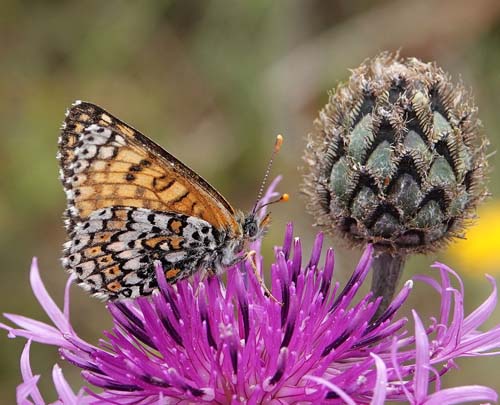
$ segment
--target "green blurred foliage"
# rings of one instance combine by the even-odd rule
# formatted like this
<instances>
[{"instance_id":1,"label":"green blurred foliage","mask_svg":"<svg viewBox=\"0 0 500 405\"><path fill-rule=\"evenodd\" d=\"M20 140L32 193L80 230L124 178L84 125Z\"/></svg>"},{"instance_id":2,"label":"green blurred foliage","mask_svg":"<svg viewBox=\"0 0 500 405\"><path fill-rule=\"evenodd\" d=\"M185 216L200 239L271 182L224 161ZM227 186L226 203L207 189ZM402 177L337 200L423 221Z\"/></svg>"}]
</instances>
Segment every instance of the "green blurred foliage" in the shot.
<instances>
[{"instance_id":1,"label":"green blurred foliage","mask_svg":"<svg viewBox=\"0 0 500 405\"><path fill-rule=\"evenodd\" d=\"M285 223L292 219L308 250L315 231L299 194L301 157L306 136L318 111L327 100L327 90L348 77L348 70L381 50L399 50L405 55L434 60L473 89L484 125L495 151L500 146L500 115L500 3L496 0L477 0L472 7L466 0L379 1L315 0L227 2L218 0L196 1L29 1L3 0L0 4L0 172L0 255L1 259L0 310L46 319L30 292L28 277L30 257L38 255L42 276L52 294L61 302L65 276L58 258L65 237L61 217L65 204L55 157L59 127L67 107L77 98L99 104L157 141L214 184L236 207L251 208L277 132L285 134L285 144L272 172L285 175L279 189L292 195L289 203L274 210L273 227L265 242L266 261L272 260L272 246L279 243ZM96 342L102 331L111 325L103 305L74 287L72 320L78 332ZM18 360L24 342L2 339L0 346L0 403L13 404L16 384L21 381ZM450 373L445 385L484 384L500 390L500 383L495 371L500 365L499 358L482 362L469 360L461 372ZM48 400L55 398L50 375L52 364L61 362L55 349L32 345L32 363ZM490 291L486 282L467 278L466 308L471 309ZM360 254L338 247L337 276L344 281ZM425 288L417 288L408 306L430 315L439 299L429 300ZM437 257L411 258L405 278L416 272L428 273L428 264ZM491 190L495 198L500 188L497 169L500 157L492 156ZM65 374L77 388L81 382L77 369L64 365Z\"/></svg>"}]
</instances>

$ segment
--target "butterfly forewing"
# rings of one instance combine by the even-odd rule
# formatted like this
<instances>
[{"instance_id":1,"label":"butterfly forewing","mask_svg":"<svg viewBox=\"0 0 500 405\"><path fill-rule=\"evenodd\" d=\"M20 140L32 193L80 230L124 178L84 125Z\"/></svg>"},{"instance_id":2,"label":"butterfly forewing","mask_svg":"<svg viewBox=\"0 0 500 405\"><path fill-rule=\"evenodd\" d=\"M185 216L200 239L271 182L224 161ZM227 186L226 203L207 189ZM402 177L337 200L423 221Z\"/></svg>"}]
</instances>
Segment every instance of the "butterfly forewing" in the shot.
<instances>
[{"instance_id":1,"label":"butterfly forewing","mask_svg":"<svg viewBox=\"0 0 500 405\"><path fill-rule=\"evenodd\" d=\"M235 233L239 233L239 227L234 218L234 210L224 198L203 179L148 138L95 105L83 102L73 106L68 112L60 140L60 158L63 182L68 196L68 215L71 225L99 209L114 206L130 206L177 213L198 217L221 229L227 229Z\"/></svg>"},{"instance_id":2,"label":"butterfly forewing","mask_svg":"<svg viewBox=\"0 0 500 405\"><path fill-rule=\"evenodd\" d=\"M161 262L168 282L173 282L191 275L200 269L210 270L225 262L230 262L241 249L242 229L233 209L221 195L199 176L148 138L95 105L79 102L68 111L59 143L59 158L61 166L61 177L68 199L67 226L70 239L65 245L63 264L70 271L76 273L79 283L94 294L106 299L135 297L149 294L157 285L154 269L155 261Z\"/></svg>"}]
</instances>

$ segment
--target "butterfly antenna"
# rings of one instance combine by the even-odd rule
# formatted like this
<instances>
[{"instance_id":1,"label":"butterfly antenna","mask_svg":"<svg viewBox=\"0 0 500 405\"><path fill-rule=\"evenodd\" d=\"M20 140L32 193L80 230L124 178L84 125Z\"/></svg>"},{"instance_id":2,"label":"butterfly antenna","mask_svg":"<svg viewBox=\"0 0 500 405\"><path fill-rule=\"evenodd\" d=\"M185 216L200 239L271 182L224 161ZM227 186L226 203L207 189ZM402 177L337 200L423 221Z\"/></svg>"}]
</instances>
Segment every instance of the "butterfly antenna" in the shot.
<instances>
[{"instance_id":1,"label":"butterfly antenna","mask_svg":"<svg viewBox=\"0 0 500 405\"><path fill-rule=\"evenodd\" d=\"M285 202L289 201L289 194L285 193L278 198L274 200L268 202L257 207L256 211L258 211L267 206L277 203L281 202Z\"/></svg>"},{"instance_id":2,"label":"butterfly antenna","mask_svg":"<svg viewBox=\"0 0 500 405\"><path fill-rule=\"evenodd\" d=\"M283 137L280 133L276 137L274 148L262 181L254 207L252 212L255 213L258 208L258 204L263 194L265 186L267 182L274 159L276 155L280 150L283 143Z\"/></svg>"}]
</instances>

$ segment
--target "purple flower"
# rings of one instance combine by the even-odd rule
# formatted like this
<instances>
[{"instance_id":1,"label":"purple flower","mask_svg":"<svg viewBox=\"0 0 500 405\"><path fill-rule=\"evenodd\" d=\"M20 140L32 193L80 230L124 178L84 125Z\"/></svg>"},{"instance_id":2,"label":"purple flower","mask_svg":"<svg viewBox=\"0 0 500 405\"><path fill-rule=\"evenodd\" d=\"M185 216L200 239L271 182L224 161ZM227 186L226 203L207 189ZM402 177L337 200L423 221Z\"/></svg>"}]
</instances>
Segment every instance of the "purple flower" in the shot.
<instances>
[{"instance_id":1,"label":"purple flower","mask_svg":"<svg viewBox=\"0 0 500 405\"><path fill-rule=\"evenodd\" d=\"M67 282L63 310L59 309L47 292L40 277L36 259L32 264L30 279L34 294L52 321L50 325L18 315L4 314L17 328L0 324L13 337L26 337L28 341L21 357L22 382L17 391L18 404L45 404L37 386L40 376L33 375L29 361L29 349L32 341L57 346L63 359L82 369L82 376L94 390L84 386L77 394L72 391L58 366L54 366L53 379L60 403L86 403L148 404L208 402L224 404L229 403L366 403L381 404L388 400L408 400L413 403L454 403L466 400L496 400L496 393L488 388L476 386L440 389L440 376L455 366L454 358L490 354L500 346L500 325L484 333L476 330L490 315L496 305L496 286L490 278L494 291L480 307L465 319L463 313L463 287L457 275L444 265L435 264L440 271L440 282L428 277L420 278L436 289L442 298L440 317L425 328L415 312L415 334L406 330L406 318L396 319L396 313L410 293L413 283L409 281L379 319L373 319L380 302L369 294L359 300L355 298L370 269L373 249L367 248L352 276L344 288L333 282L334 258L332 249L327 249L323 265L319 265L324 236L318 234L307 265L303 265L301 242L293 238L292 226L288 225L282 247L275 248L275 260L271 267L272 297L266 296L249 261L228 270L226 283L215 278L180 282L173 286L166 283L161 268L157 268L159 289L152 297L107 304L115 325L96 346L80 338L69 322L69 294L72 278ZM256 252L257 267L262 274L261 244L257 242L251 246ZM459 290L451 288L450 274L458 280ZM271 200L276 179L263 199ZM430 382L434 382L435 390L429 394Z\"/></svg>"},{"instance_id":2,"label":"purple flower","mask_svg":"<svg viewBox=\"0 0 500 405\"><path fill-rule=\"evenodd\" d=\"M490 316L496 305L496 285L490 277L493 291L483 304L465 318L463 308L463 285L457 275L445 265L436 264L441 280L419 277L441 295L441 314L426 327L414 311L415 333L409 331L406 318L397 319L397 312L409 294L413 283L408 281L380 319L372 320L380 301L369 294L360 299L354 298L370 269L372 249L368 246L348 283L342 288L333 280L334 252L329 248L321 265L323 236L318 234L308 262L303 266L301 241L293 236L291 224L286 229L283 246L275 249L275 260L271 267L272 293L282 304L265 295L249 262L228 270L226 283L215 278L167 285L158 268L159 290L152 297L107 304L115 325L96 346L81 339L71 326L69 319L69 292L71 280L67 284L63 310L59 309L47 292L40 277L36 259L32 264L30 281L34 294L52 321L51 325L18 315L4 314L16 327L0 324L13 337L24 337L29 339L21 359L23 382L17 389L18 403L44 404L37 386L39 376L33 375L29 365L29 346L32 341L57 346L63 359L82 369L82 376L90 386L75 394L66 382L58 366L54 366L53 381L62 403L80 403L152 404L205 402L212 403L284 404L295 403L364 403L381 404L388 400L408 401L417 404L449 404L470 401L496 401L498 395L487 387L475 386L441 389L440 377L455 366L454 361L457 357L496 354L500 346L500 325L483 332L477 330ZM258 251L257 262L260 270L263 260ZM457 279L458 289L452 288L451 279Z\"/></svg>"}]
</instances>

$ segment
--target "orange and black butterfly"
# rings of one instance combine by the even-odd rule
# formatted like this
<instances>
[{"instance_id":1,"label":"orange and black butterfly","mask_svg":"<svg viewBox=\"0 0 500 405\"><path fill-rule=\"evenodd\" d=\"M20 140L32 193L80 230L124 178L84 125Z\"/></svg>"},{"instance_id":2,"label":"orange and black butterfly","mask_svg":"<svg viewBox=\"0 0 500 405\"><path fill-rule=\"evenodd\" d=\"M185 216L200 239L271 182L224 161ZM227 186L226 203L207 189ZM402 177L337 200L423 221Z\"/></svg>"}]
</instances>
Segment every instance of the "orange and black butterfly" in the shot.
<instances>
[{"instance_id":1,"label":"orange and black butterfly","mask_svg":"<svg viewBox=\"0 0 500 405\"><path fill-rule=\"evenodd\" d=\"M266 227L267 217L260 222L257 217L258 205L247 216L236 211L214 188L198 175L147 137L95 105L78 101L70 109L63 124L58 156L61 168L61 178L67 197L66 223L69 239L64 246L63 266L76 275L78 284L96 296L105 299L131 298L150 294L156 287L155 262L161 262L168 282L172 283L190 276L199 271L218 274L225 268L243 259L244 242L259 239ZM278 136L276 152L282 140Z\"/></svg>"}]
</instances>

